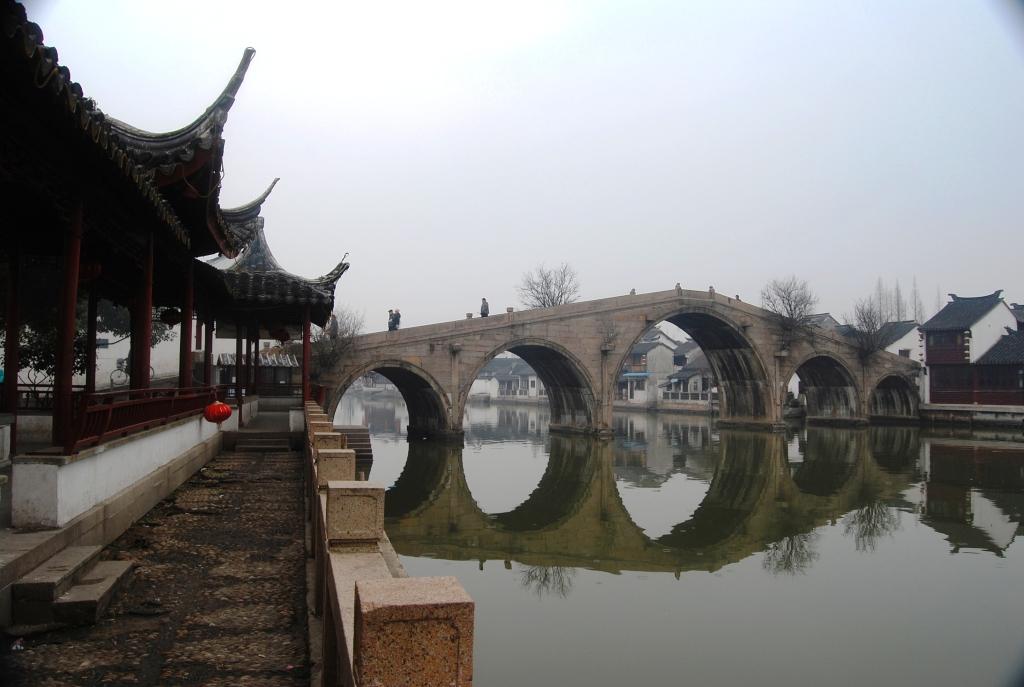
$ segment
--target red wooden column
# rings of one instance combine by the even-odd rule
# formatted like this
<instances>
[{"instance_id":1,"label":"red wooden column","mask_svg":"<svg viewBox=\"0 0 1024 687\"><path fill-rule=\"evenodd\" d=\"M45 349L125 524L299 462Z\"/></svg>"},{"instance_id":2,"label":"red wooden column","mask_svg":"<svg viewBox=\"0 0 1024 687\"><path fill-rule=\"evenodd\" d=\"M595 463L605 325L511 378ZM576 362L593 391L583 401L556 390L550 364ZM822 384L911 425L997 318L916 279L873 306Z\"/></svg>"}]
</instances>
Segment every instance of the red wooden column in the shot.
<instances>
[{"instance_id":1,"label":"red wooden column","mask_svg":"<svg viewBox=\"0 0 1024 687\"><path fill-rule=\"evenodd\" d=\"M63 260L63 279L60 297L54 382L54 401L52 435L53 443L59 446L64 444L71 429L72 413L72 380L74 372L74 343L76 331L76 315L83 221L83 201L77 200L72 210L71 219L65 238Z\"/></svg>"},{"instance_id":2,"label":"red wooden column","mask_svg":"<svg viewBox=\"0 0 1024 687\"><path fill-rule=\"evenodd\" d=\"M205 325L204 334L205 340L203 382L204 386L209 386L213 385L213 345L214 323L213 315L208 306L207 310L204 314L205 320Z\"/></svg>"},{"instance_id":3,"label":"red wooden column","mask_svg":"<svg viewBox=\"0 0 1024 687\"><path fill-rule=\"evenodd\" d=\"M311 400L310 374L311 368L311 331L310 308L307 304L303 310L303 331L302 354L302 379L303 401L305 403Z\"/></svg>"},{"instance_id":4,"label":"red wooden column","mask_svg":"<svg viewBox=\"0 0 1024 687\"><path fill-rule=\"evenodd\" d=\"M235 371L235 389L236 403L238 415L238 426L242 427L242 408L243 400L242 389L243 373L242 360L243 354L242 331L242 326L236 322L236 340Z\"/></svg>"},{"instance_id":5,"label":"red wooden column","mask_svg":"<svg viewBox=\"0 0 1024 687\"><path fill-rule=\"evenodd\" d=\"M184 275L179 356L179 367L178 388L184 388L193 387L193 370L191 350L192 342L192 333L194 302L194 288L193 265L190 259Z\"/></svg>"},{"instance_id":6,"label":"red wooden column","mask_svg":"<svg viewBox=\"0 0 1024 687\"><path fill-rule=\"evenodd\" d=\"M85 387L85 393L95 393L96 381L97 340L98 294L94 284L89 290L88 299L87 342L87 361Z\"/></svg>"},{"instance_id":7,"label":"red wooden column","mask_svg":"<svg viewBox=\"0 0 1024 687\"><path fill-rule=\"evenodd\" d=\"M143 270L137 294L132 320L132 334L131 341L132 363L130 389L144 389L150 386L150 363L152 336L152 296L154 267L153 252L153 236L151 232L147 238L146 245L144 249L142 265Z\"/></svg>"},{"instance_id":8,"label":"red wooden column","mask_svg":"<svg viewBox=\"0 0 1024 687\"><path fill-rule=\"evenodd\" d=\"M20 327L20 316L18 304L18 289L20 258L19 250L15 247L11 252L8 269L4 358L4 403L6 411L11 416L10 433L10 453L13 457L16 453L18 395L17 391L18 373L20 367L19 353Z\"/></svg>"}]
</instances>

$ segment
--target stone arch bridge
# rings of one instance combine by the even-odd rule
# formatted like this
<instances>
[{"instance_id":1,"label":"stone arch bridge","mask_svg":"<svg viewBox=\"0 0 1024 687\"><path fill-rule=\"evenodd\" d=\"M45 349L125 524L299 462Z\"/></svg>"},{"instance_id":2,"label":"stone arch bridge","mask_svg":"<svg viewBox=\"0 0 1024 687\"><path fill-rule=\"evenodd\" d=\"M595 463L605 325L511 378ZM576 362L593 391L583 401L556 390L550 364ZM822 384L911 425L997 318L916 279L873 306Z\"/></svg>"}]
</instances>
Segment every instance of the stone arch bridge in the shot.
<instances>
[{"instance_id":1,"label":"stone arch bridge","mask_svg":"<svg viewBox=\"0 0 1024 687\"><path fill-rule=\"evenodd\" d=\"M788 382L797 373L807 394L809 420L857 424L875 417L914 419L917 415L917 362L881 351L862 361L854 344L836 333L816 328L784 347L777 317L763 309L717 293L677 290L622 296L545 308L357 336L352 350L339 365L321 376L320 383L331 391L326 405L332 417L343 392L362 375L375 370L395 384L408 404L411 436L461 435L464 411L472 383L489 360L508 350L531 365L545 385L551 408L551 429L610 434L615 383L632 347L654 325L665 320L681 328L701 347L718 379L720 394L720 422L744 426L781 427Z\"/></svg>"}]
</instances>

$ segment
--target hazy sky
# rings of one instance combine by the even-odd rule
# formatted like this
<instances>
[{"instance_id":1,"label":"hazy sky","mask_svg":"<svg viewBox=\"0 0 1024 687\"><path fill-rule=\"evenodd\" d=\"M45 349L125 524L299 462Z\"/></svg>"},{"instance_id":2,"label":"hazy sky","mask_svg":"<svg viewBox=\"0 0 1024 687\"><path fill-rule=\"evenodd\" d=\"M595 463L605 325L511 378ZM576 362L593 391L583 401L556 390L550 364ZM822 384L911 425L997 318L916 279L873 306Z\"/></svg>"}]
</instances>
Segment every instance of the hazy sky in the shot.
<instances>
[{"instance_id":1,"label":"hazy sky","mask_svg":"<svg viewBox=\"0 0 1024 687\"><path fill-rule=\"evenodd\" d=\"M531 266L569 261L579 271L584 299L682 286L715 290L756 302L766 280L794 273L812 283L823 309L841 315L881 277L908 290L915 274L927 309L933 310L937 290L975 296L1002 287L1008 300L1023 301L1024 209L1024 22L1009 3L959 0L752 2L590 2L532 1L267 3L42 0L27 8L74 77L105 112L144 129L163 131L189 124L222 90L247 45L258 50L228 121L222 206L244 204L276 176L283 178L263 210L270 245L285 268L308 277L326 273L348 251L352 268L339 283L337 301L365 313L368 331L384 328L388 307L400 306L405 326L463 317L486 295L494 312L516 303L515 285Z\"/></svg>"}]
</instances>

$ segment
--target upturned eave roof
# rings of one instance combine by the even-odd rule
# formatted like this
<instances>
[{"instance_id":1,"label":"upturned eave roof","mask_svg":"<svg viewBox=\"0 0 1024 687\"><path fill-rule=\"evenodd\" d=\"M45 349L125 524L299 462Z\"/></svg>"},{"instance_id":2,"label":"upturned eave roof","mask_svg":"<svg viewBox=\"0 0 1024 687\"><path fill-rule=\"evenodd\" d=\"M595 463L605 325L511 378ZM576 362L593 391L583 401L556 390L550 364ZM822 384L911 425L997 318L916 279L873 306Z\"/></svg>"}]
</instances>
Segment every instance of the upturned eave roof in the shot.
<instances>
[{"instance_id":1,"label":"upturned eave roof","mask_svg":"<svg viewBox=\"0 0 1024 687\"><path fill-rule=\"evenodd\" d=\"M53 106L65 117L70 128L78 130L103 157L107 158L112 168L138 190L139 196L152 208L156 218L180 244L189 250L191 237L173 207L167 201L143 165L139 164L130 148L122 143L108 116L91 99L86 97L80 84L72 80L70 70L59 63L56 49L45 45L43 33L38 25L28 20L24 6L8 0L2 0L0 7L0 33L7 44L4 48L4 60L12 59L5 67L24 70L24 78L29 79L38 91L49 96ZM19 69L17 62L23 63Z\"/></svg>"},{"instance_id":2,"label":"upturned eave roof","mask_svg":"<svg viewBox=\"0 0 1024 687\"><path fill-rule=\"evenodd\" d=\"M192 161L199 150L214 151L222 146L223 140L221 136L228 113L233 104L255 52L253 48L245 48L239 65L221 93L203 113L190 123L176 130L167 132L151 132L135 127L115 118L109 118L112 130L119 138L121 143L133 152L138 162L147 168L168 176L173 174L178 166Z\"/></svg>"},{"instance_id":3,"label":"upturned eave roof","mask_svg":"<svg viewBox=\"0 0 1024 687\"><path fill-rule=\"evenodd\" d=\"M1001 296L1002 290L997 290L991 294L977 297L961 297L954 294L949 294L951 299L942 309L920 327L921 331L964 331L969 329L985 315L997 306L1003 304L1003 300Z\"/></svg>"}]
</instances>

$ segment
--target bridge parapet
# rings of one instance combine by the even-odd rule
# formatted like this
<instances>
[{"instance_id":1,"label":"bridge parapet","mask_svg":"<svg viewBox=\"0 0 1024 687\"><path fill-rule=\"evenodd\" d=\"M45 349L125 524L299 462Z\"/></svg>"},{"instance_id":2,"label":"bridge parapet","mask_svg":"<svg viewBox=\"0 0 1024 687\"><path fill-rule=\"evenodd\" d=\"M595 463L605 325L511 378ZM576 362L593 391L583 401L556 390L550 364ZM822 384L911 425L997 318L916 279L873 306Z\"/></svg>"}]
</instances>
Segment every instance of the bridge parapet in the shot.
<instances>
[{"instance_id":1,"label":"bridge parapet","mask_svg":"<svg viewBox=\"0 0 1024 687\"><path fill-rule=\"evenodd\" d=\"M634 344L656 323L667 320L683 329L700 345L714 371L721 390L721 419L735 424L780 427L789 379L796 373L805 383L815 419L849 422L867 422L872 407L885 410L893 404L872 404L871 398L880 381L893 377L902 380L900 408L917 407L911 386L917 363L882 352L862 361L854 344L835 332L818 329L782 348L777 316L754 305L721 294L680 289L643 294L633 294L474 319L463 319L356 337L351 354L324 380L336 390L329 404L332 413L344 389L368 371L378 371L398 386L410 408L410 424L420 436L459 435L471 384L489 360L507 350L518 355L534 368L547 390L552 409L552 424L568 430L610 433L612 405L619 374Z\"/></svg>"}]
</instances>

